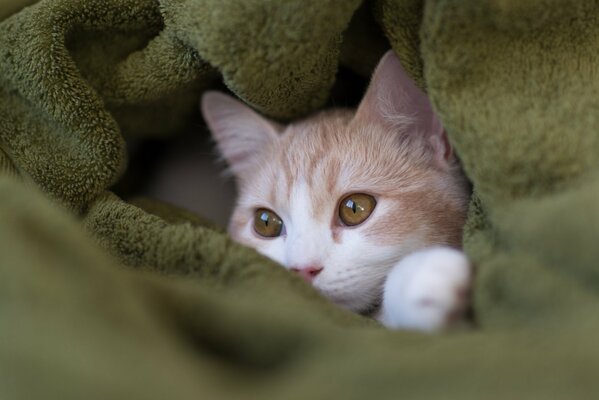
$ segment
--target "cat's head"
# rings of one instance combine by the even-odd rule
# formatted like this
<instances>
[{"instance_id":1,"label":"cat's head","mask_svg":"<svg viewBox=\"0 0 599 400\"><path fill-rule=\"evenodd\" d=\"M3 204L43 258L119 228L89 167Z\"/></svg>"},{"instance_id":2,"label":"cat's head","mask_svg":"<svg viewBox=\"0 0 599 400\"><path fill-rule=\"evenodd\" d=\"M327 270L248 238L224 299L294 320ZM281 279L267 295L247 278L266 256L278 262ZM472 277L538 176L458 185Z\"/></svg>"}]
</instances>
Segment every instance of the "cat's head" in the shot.
<instances>
[{"instance_id":1,"label":"cat's head","mask_svg":"<svg viewBox=\"0 0 599 400\"><path fill-rule=\"evenodd\" d=\"M469 193L442 126L433 111L427 97L410 79L393 53L389 51L379 63L366 94L357 111L333 109L283 127L259 115L237 100L217 92L206 93L202 100L202 110L220 151L238 181L239 197L228 231L236 241L251 247L303 276L331 300L354 311L367 311L379 300L386 275L395 263L410 252L436 244L444 244L459 247Z\"/></svg>"}]
</instances>

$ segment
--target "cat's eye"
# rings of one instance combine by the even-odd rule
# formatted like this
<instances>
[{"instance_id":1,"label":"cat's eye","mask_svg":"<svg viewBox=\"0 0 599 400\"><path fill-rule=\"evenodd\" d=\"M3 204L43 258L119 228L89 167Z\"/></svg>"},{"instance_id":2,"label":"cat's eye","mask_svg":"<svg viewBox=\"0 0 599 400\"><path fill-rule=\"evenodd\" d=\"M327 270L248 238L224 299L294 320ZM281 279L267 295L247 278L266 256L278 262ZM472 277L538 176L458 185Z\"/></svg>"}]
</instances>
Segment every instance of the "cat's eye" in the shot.
<instances>
[{"instance_id":1,"label":"cat's eye","mask_svg":"<svg viewBox=\"0 0 599 400\"><path fill-rule=\"evenodd\" d=\"M271 238L280 236L282 232L283 228L283 221L277 214L272 211L267 209L262 208L255 211L254 216L254 228L255 232L261 236Z\"/></svg>"},{"instance_id":2,"label":"cat's eye","mask_svg":"<svg viewBox=\"0 0 599 400\"><path fill-rule=\"evenodd\" d=\"M339 203L339 217L344 224L348 226L354 226L363 223L372 213L376 205L376 201L373 196L361 193L355 193L347 196Z\"/></svg>"}]
</instances>

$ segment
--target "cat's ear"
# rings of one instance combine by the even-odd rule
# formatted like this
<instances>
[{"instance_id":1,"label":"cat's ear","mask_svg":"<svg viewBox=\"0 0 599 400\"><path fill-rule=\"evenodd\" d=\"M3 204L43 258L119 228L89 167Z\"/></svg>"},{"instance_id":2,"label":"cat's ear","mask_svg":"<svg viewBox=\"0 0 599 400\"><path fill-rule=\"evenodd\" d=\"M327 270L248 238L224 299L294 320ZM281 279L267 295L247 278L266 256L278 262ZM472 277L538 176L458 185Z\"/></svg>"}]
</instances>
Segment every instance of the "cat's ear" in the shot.
<instances>
[{"instance_id":1,"label":"cat's ear","mask_svg":"<svg viewBox=\"0 0 599 400\"><path fill-rule=\"evenodd\" d=\"M427 95L421 90L409 76L392 49L384 55L376 68L369 86L356 114L355 119L374 123L381 123L402 135L411 135L412 142L424 144L432 160L440 166L445 166L452 157L452 149L444 129L433 109Z\"/></svg>"},{"instance_id":2,"label":"cat's ear","mask_svg":"<svg viewBox=\"0 0 599 400\"><path fill-rule=\"evenodd\" d=\"M226 94L214 91L208 91L203 94L201 102L201 108L203 116L222 155L227 162L231 171L235 175L239 177L253 162L262 149L272 141L276 140L281 127L263 117L241 102Z\"/></svg>"}]
</instances>

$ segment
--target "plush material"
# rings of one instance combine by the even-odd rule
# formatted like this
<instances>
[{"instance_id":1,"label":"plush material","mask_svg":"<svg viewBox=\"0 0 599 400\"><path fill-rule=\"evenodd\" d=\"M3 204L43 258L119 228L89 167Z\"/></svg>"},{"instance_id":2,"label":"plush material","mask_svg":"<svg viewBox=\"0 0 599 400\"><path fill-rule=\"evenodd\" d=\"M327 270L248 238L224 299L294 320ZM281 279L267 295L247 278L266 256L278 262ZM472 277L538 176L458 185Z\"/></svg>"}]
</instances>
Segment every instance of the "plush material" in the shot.
<instances>
[{"instance_id":1,"label":"plush material","mask_svg":"<svg viewBox=\"0 0 599 400\"><path fill-rule=\"evenodd\" d=\"M36 2L36 0L4 0L0 6L0 21L19 11L26 6L27 6Z\"/></svg>"},{"instance_id":2,"label":"plush material","mask_svg":"<svg viewBox=\"0 0 599 400\"><path fill-rule=\"evenodd\" d=\"M356 1L44 0L13 15L27 0L0 4L0 16L12 15L0 23L0 399L162 398L412 398L590 398L598 391L599 349L595 335L598 330L599 238L599 128L598 7L595 2L467 0L422 1ZM339 62L366 77L387 45L387 39L416 81L427 90L475 189L465 237L465 249L477 265L475 307L479 328L432 336L384 330L372 321L336 308L297 278L188 213L147 200L126 203L108 191L126 169L124 136L167 137L189 125L202 91L222 79L229 89L260 111L278 120L300 116L323 105L333 84Z\"/></svg>"}]
</instances>

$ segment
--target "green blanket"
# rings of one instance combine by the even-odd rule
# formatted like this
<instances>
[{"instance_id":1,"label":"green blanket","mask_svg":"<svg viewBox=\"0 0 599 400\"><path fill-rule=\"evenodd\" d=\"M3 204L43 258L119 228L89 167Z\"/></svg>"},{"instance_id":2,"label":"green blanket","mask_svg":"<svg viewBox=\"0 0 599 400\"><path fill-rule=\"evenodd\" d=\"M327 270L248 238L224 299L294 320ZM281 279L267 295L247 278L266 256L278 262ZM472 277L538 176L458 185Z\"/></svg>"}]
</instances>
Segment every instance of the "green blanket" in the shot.
<instances>
[{"instance_id":1,"label":"green blanket","mask_svg":"<svg viewBox=\"0 0 599 400\"><path fill-rule=\"evenodd\" d=\"M420 399L592 398L599 390L598 302L599 278L599 78L599 6L594 1L448 0L347 1L203 0L43 0L13 15L30 1L0 3L0 28L0 399L124 399L267 398ZM147 200L127 204L109 191L126 169L124 137L168 137L190 125L202 90L223 80L227 87L257 109L273 118L288 119L308 113L325 103L340 64L367 77L389 42L416 81L426 88L473 183L474 192L465 238L465 248L477 266L475 305L479 329L432 336L384 330L371 321L331 306L308 286L250 249L242 248L192 214Z\"/></svg>"}]
</instances>

